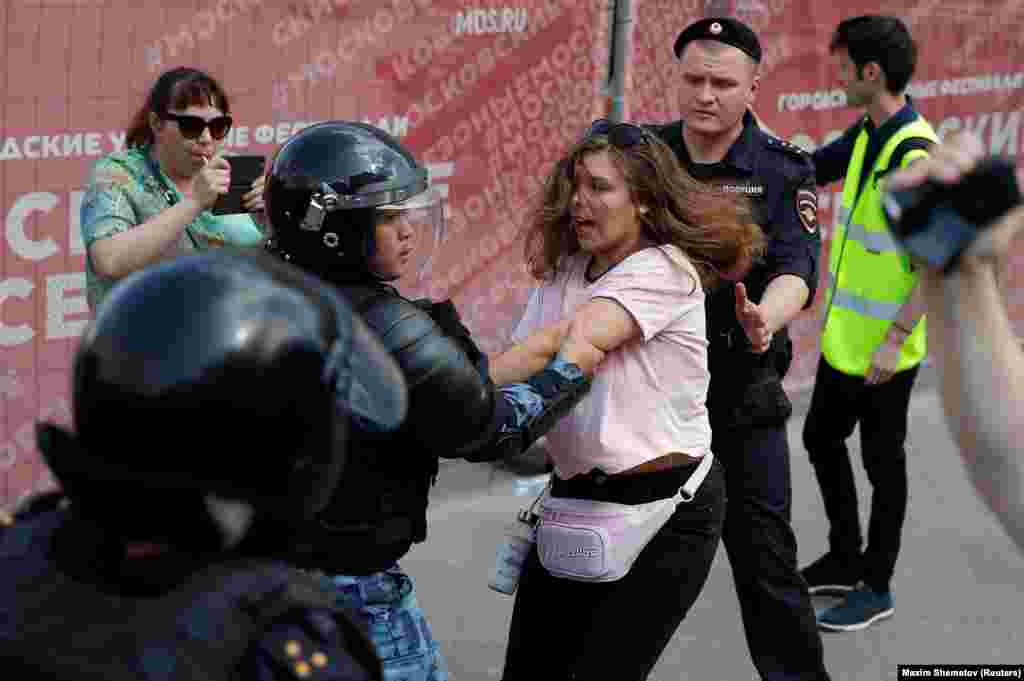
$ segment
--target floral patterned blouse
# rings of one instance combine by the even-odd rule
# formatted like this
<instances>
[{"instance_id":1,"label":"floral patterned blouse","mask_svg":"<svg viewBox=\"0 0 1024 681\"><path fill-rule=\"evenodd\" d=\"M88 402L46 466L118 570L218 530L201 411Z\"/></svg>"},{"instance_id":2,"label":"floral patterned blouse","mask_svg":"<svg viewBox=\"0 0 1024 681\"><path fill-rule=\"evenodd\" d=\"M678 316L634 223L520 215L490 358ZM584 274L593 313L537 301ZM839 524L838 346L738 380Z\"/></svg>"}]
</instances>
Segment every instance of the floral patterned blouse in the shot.
<instances>
[{"instance_id":1,"label":"floral patterned blouse","mask_svg":"<svg viewBox=\"0 0 1024 681\"><path fill-rule=\"evenodd\" d=\"M118 280L104 277L96 273L88 253L92 243L128 230L143 223L184 198L173 183L159 167L158 162L150 156L149 145L112 153L97 161L90 173L81 207L80 220L83 242L86 249L87 302L93 312ZM260 229L249 215L217 215L204 210L183 232L177 247L180 254L226 246L249 247L258 245L264 240ZM160 173L164 184L160 182L154 172ZM168 196L165 185L173 197Z\"/></svg>"}]
</instances>

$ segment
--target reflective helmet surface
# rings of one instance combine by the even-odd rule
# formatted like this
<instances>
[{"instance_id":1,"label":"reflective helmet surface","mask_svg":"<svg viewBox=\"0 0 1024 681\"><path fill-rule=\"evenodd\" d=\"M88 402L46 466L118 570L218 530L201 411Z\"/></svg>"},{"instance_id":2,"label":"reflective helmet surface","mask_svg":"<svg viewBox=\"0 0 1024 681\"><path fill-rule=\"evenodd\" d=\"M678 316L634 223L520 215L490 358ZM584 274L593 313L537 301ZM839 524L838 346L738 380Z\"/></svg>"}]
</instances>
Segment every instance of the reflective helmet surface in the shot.
<instances>
[{"instance_id":1,"label":"reflective helmet surface","mask_svg":"<svg viewBox=\"0 0 1024 681\"><path fill-rule=\"evenodd\" d=\"M369 241L374 209L390 205L410 205L429 190L428 172L403 145L385 131L365 123L344 121L328 121L300 130L282 146L272 160L265 193L265 202L273 233L270 248L289 260L310 261L340 261L355 265L363 265L372 245Z\"/></svg>"},{"instance_id":2,"label":"reflective helmet surface","mask_svg":"<svg viewBox=\"0 0 1024 681\"><path fill-rule=\"evenodd\" d=\"M75 453L48 445L45 428L40 430L40 447L56 477L72 497L93 485L128 484L144 488L202 490L285 514L305 517L323 508L334 490L344 463L350 416L393 430L404 418L407 396L402 371L340 296L314 278L265 253L243 254L216 251L157 265L127 277L113 289L84 333L74 360L73 405Z\"/></svg>"}]
</instances>

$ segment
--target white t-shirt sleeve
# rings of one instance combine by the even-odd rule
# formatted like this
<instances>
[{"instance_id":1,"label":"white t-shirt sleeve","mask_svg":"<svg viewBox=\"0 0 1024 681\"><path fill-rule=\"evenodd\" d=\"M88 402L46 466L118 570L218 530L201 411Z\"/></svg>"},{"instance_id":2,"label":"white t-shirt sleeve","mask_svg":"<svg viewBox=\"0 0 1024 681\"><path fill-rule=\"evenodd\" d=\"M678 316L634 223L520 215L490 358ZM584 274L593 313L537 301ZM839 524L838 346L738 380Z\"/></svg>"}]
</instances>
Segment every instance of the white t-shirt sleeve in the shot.
<instances>
[{"instance_id":1,"label":"white t-shirt sleeve","mask_svg":"<svg viewBox=\"0 0 1024 681\"><path fill-rule=\"evenodd\" d=\"M541 300L543 287L535 287L531 292L522 317L513 330L511 336L512 343L518 343L522 341L541 326L540 321L542 309Z\"/></svg>"},{"instance_id":2,"label":"white t-shirt sleeve","mask_svg":"<svg viewBox=\"0 0 1024 681\"><path fill-rule=\"evenodd\" d=\"M645 342L649 341L675 321L698 305L703 305L704 295L696 270L679 249L673 246L648 248L633 254L615 266L603 276L589 298L608 298L616 301L628 311L640 328Z\"/></svg>"}]
</instances>

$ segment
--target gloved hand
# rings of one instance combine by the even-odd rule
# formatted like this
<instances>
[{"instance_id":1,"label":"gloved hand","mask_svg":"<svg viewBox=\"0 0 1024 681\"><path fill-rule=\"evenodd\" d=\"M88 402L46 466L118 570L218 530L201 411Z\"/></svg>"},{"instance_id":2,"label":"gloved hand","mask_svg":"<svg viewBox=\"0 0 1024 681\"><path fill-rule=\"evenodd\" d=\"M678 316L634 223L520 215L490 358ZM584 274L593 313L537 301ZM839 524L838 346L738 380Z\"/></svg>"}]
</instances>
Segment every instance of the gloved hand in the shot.
<instances>
[{"instance_id":1,"label":"gloved hand","mask_svg":"<svg viewBox=\"0 0 1024 681\"><path fill-rule=\"evenodd\" d=\"M575 407L589 391L592 383L575 364L556 358L541 371L523 383L514 383L503 386L499 389L500 396L510 404L513 417L500 427L501 438L506 442L506 454L519 454L551 429L555 423Z\"/></svg>"},{"instance_id":2,"label":"gloved hand","mask_svg":"<svg viewBox=\"0 0 1024 681\"><path fill-rule=\"evenodd\" d=\"M585 380L582 370L575 364L567 362L558 356L539 373L529 378L527 382L532 387L546 399L554 397L565 384L579 384Z\"/></svg>"}]
</instances>

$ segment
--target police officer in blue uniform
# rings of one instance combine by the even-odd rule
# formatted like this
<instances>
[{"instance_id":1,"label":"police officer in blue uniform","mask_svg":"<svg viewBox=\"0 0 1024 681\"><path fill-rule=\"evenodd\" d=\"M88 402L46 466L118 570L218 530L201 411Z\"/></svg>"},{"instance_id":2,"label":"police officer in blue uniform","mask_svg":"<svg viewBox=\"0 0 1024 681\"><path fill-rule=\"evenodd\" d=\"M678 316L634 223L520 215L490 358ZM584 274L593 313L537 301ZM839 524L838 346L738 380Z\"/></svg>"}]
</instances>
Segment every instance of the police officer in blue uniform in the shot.
<instances>
[{"instance_id":1,"label":"police officer in blue uniform","mask_svg":"<svg viewBox=\"0 0 1024 681\"><path fill-rule=\"evenodd\" d=\"M476 345L451 301L408 300L393 286L411 261L417 230L437 230L443 209L429 185L427 171L398 140L374 126L348 121L329 121L301 130L279 150L271 164L265 197L273 235L267 249L325 280L350 301L398 362L409 386L409 415L397 433L360 433L351 446L350 471L331 504L306 528L291 561L332 576L340 603L362 615L385 665L385 678L391 681L446 681L447 665L418 601L412 578L397 563L413 545L427 539L427 503L442 457L484 461L521 453L582 399L591 384L576 365L557 358L528 382L496 387L490 380L486 355Z\"/></svg>"},{"instance_id":2,"label":"police officer in blue uniform","mask_svg":"<svg viewBox=\"0 0 1024 681\"><path fill-rule=\"evenodd\" d=\"M0 671L9 679L210 681L222 679L363 681L382 678L382 666L361 626L333 604L328 584L281 562L296 525L325 506L345 467L350 421L383 430L397 428L407 412L407 388L398 367L341 297L302 272L268 256L213 253L184 257L135 274L120 282L84 334L73 362L73 431L47 422L37 425L38 447L62 489L23 503L12 524L0 532Z\"/></svg>"},{"instance_id":3,"label":"police officer in blue uniform","mask_svg":"<svg viewBox=\"0 0 1024 681\"><path fill-rule=\"evenodd\" d=\"M693 23L678 36L674 50L681 63L679 87L682 119L654 129L674 150L689 173L715 190L735 195L738 201L748 202L769 241L767 252L740 280L719 289L707 297L710 381L707 401L712 425L712 450L725 466L728 498L723 540L731 563L751 656L762 678L771 680L826 679L822 647L807 586L797 570L797 543L790 524L791 487L786 423L793 408L781 385L793 355L786 325L813 301L817 284L820 246L814 169L808 153L763 131L749 109L758 87L762 49L754 31L733 18L711 17Z\"/></svg>"}]
</instances>

